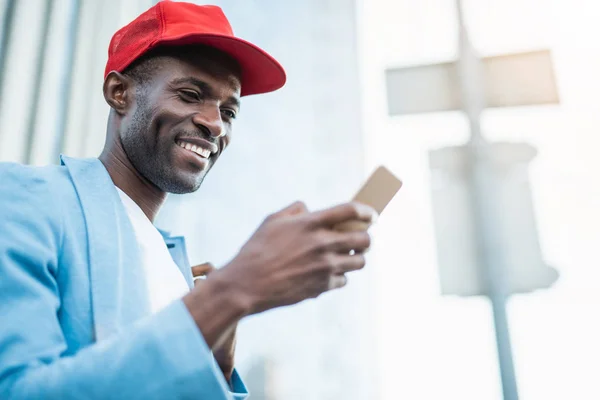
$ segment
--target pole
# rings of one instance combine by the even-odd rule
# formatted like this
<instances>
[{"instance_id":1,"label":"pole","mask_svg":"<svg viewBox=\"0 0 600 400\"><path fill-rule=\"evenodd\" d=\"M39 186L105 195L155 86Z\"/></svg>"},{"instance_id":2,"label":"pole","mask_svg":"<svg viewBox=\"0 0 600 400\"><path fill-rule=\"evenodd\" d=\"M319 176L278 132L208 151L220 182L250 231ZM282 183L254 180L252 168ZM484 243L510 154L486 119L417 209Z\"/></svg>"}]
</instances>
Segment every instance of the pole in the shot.
<instances>
[{"instance_id":1,"label":"pole","mask_svg":"<svg viewBox=\"0 0 600 400\"><path fill-rule=\"evenodd\" d=\"M512 355L509 327L506 310L506 301L509 295L504 273L506 267L501 246L501 239L498 235L498 226L497 219L500 215L500 209L495 193L494 174L489 155L491 145L482 137L480 123L481 113L486 108L484 87L482 62L470 42L464 22L464 17L461 0L456 0L459 25L459 44L460 52L458 64L463 106L469 120L471 136L468 145L470 156L471 197L472 199L476 234L478 238L479 262L485 275L488 293L492 308L502 388L505 400L518 400L518 393Z\"/></svg>"}]
</instances>

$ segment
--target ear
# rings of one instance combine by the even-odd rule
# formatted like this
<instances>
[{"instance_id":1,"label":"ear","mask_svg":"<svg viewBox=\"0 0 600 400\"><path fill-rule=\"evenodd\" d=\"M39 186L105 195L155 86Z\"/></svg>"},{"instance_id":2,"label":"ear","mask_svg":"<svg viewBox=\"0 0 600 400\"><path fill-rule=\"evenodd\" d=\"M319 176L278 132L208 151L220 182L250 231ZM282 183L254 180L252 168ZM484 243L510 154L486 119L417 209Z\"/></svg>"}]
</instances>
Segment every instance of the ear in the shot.
<instances>
[{"instance_id":1,"label":"ear","mask_svg":"<svg viewBox=\"0 0 600 400\"><path fill-rule=\"evenodd\" d=\"M104 97L109 106L121 115L125 114L133 102L134 84L132 79L116 71L111 71L107 76L104 82L103 89Z\"/></svg>"}]
</instances>

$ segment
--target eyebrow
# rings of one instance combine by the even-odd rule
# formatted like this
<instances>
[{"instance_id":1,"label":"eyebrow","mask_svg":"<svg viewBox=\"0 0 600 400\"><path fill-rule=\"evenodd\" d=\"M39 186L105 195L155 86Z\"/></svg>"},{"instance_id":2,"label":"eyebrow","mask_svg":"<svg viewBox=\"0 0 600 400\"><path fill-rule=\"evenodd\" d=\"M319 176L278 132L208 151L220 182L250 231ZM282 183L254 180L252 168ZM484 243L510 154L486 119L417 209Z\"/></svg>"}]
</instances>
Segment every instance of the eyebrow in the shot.
<instances>
[{"instance_id":1,"label":"eyebrow","mask_svg":"<svg viewBox=\"0 0 600 400\"><path fill-rule=\"evenodd\" d=\"M209 98L214 99L217 97L211 85L205 82L193 77L187 77L183 78L174 79L173 84L177 85L180 84L191 84L198 87L201 91L205 93ZM231 96L225 101L228 103L238 108L239 109L241 104L239 99L235 96Z\"/></svg>"}]
</instances>

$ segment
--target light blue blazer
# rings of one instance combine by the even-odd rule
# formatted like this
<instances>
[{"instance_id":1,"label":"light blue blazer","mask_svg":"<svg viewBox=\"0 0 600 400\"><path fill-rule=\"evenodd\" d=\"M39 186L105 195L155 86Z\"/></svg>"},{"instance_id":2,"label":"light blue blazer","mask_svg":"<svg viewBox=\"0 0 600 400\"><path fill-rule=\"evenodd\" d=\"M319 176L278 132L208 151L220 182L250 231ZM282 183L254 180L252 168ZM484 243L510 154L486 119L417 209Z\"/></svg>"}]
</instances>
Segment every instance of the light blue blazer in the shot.
<instances>
[{"instance_id":1,"label":"light blue blazer","mask_svg":"<svg viewBox=\"0 0 600 400\"><path fill-rule=\"evenodd\" d=\"M61 157L61 166L35 167L0 162L0 399L78 399L159 399L243 399L247 397L246 389L236 371L229 386L204 340L182 301L178 300L157 314L148 316L149 304L135 236L118 194L103 164L97 159L76 159ZM172 255L191 288L192 278L183 237L164 237Z\"/></svg>"}]
</instances>

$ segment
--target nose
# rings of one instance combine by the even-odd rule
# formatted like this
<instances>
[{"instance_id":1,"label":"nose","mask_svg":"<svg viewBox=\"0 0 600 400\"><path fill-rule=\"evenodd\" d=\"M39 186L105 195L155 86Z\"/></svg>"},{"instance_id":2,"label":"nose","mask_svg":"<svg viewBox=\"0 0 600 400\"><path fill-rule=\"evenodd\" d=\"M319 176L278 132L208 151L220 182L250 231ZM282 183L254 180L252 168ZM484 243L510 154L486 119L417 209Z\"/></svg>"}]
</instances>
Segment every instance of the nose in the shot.
<instances>
[{"instance_id":1,"label":"nose","mask_svg":"<svg viewBox=\"0 0 600 400\"><path fill-rule=\"evenodd\" d=\"M225 135L226 131L224 126L219 107L208 106L210 107L203 107L201 111L197 112L192 119L194 124L200 128L204 130L208 130L211 136L215 138L219 138Z\"/></svg>"}]
</instances>

